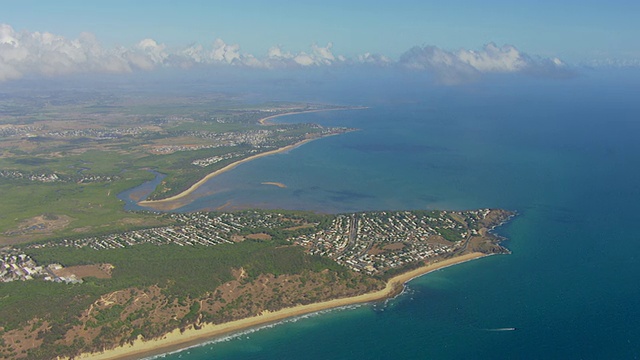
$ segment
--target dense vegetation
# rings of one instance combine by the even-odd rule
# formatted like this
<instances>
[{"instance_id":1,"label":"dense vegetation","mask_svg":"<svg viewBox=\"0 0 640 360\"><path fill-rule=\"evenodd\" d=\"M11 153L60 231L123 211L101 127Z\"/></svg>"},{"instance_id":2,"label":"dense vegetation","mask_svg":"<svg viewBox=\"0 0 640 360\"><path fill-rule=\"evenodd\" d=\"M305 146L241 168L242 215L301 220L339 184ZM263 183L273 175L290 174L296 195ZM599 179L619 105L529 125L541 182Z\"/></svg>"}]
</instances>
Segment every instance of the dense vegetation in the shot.
<instances>
[{"instance_id":1,"label":"dense vegetation","mask_svg":"<svg viewBox=\"0 0 640 360\"><path fill-rule=\"evenodd\" d=\"M347 270L329 259L305 254L301 247L284 245L277 241L246 241L235 244L227 244L210 247L169 245L163 246L139 245L126 248L96 251L86 248L71 248L59 247L29 250L28 254L41 264L60 263L65 266L108 263L114 266L111 279L86 278L84 283L71 285L41 281L19 281L0 284L0 327L4 332L24 326L33 318L48 322L50 329L37 335L45 341L41 349L72 354L74 350L82 348L85 344L78 344L68 347L60 347L59 341L70 328L78 324L77 316L102 296L122 289L143 289L156 284L170 302L174 299L183 305L190 299L196 299L233 279L232 270L240 268L245 269L248 282L262 274L289 275L318 272L328 269L335 274L348 274ZM121 308L113 307L100 313L93 326L109 325L101 329L107 332L114 322L125 328L135 328L126 322L136 320L135 314L123 322L119 317ZM192 303L190 312L178 324L192 323L200 307ZM153 327L146 329L138 328L138 333L154 334ZM161 333L170 322L160 327L156 324L155 331ZM109 337L101 336L102 341L108 342ZM33 357L39 358L34 352Z\"/></svg>"}]
</instances>

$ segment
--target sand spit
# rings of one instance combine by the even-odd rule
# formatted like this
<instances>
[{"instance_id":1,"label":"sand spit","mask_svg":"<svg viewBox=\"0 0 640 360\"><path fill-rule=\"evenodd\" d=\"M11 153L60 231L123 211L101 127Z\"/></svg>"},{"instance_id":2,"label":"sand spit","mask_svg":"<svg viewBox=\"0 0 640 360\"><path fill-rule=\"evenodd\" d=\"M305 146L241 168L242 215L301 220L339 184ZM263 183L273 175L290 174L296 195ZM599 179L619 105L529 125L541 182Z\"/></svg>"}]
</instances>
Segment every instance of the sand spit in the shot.
<instances>
[{"instance_id":1,"label":"sand spit","mask_svg":"<svg viewBox=\"0 0 640 360\"><path fill-rule=\"evenodd\" d=\"M190 203L193 200L185 198L191 194L210 179L228 171L243 163L251 161L262 157L285 152L314 140L328 136L337 135L333 133L318 137L309 138L287 146L248 157L232 163L207 175L186 190L176 195L166 198L158 200L147 200L138 202L138 205L162 211L169 211L177 209ZM366 109L366 107L352 107L348 108L322 109L301 111L274 115L263 118L258 121L261 125L269 125L268 121L272 119L284 116L307 113L342 110L349 110ZM266 184L280 186L275 183L270 182Z\"/></svg>"},{"instance_id":2,"label":"sand spit","mask_svg":"<svg viewBox=\"0 0 640 360\"><path fill-rule=\"evenodd\" d=\"M203 178L181 193L161 200L147 200L139 202L138 205L164 211L174 210L189 203L181 200L191 194L210 179L231 170L239 165L262 157L285 152L319 138L319 137L302 140L294 144L248 157L232 163L207 175Z\"/></svg>"}]
</instances>

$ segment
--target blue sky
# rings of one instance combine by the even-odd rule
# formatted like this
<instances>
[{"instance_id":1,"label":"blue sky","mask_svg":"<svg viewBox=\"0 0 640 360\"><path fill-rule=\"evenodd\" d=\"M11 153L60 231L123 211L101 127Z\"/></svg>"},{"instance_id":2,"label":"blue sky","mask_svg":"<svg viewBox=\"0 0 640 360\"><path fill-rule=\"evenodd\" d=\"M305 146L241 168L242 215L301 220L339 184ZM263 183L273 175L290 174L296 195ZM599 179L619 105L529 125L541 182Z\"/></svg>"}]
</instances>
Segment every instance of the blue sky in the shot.
<instances>
[{"instance_id":1,"label":"blue sky","mask_svg":"<svg viewBox=\"0 0 640 360\"><path fill-rule=\"evenodd\" d=\"M344 1L328 0L311 2L245 0L241 2L213 1L112 0L108 1L22 1L4 1L0 13L0 82L30 76L58 76L74 73L127 73L165 68L186 69L205 66L237 66L274 69L363 64L382 66L395 66L433 73L440 83L456 84L489 73L523 73L566 78L568 68L588 64L640 67L640 1L556 1L540 0L512 1L496 0L474 1Z\"/></svg>"},{"instance_id":2,"label":"blue sky","mask_svg":"<svg viewBox=\"0 0 640 360\"><path fill-rule=\"evenodd\" d=\"M10 24L15 30L45 31L75 39L81 32L91 32L106 46L129 46L147 37L170 46L184 46L195 42L205 44L216 38L240 45L243 50L258 55L265 54L270 46L279 45L290 51L304 50L314 43L321 44L333 42L335 51L348 56L366 52L379 53L395 58L414 45L433 45L447 49L476 48L490 42L515 45L521 50L543 56L556 56L571 62L587 61L596 58L640 58L640 20L640 1L634 1L430 1L337 1L331 0L307 2L281 1L119 1L22 1L4 1L0 15L0 23Z\"/></svg>"}]
</instances>

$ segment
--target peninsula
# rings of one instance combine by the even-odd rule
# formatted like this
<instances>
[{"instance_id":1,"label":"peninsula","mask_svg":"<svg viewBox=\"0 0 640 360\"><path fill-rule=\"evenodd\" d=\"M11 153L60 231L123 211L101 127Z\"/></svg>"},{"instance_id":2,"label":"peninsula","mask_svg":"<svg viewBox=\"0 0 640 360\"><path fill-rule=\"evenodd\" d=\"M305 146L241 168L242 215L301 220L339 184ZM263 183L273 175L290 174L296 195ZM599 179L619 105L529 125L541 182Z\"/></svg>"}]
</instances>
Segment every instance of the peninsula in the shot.
<instances>
[{"instance_id":1,"label":"peninsula","mask_svg":"<svg viewBox=\"0 0 640 360\"><path fill-rule=\"evenodd\" d=\"M412 279L443 268L483 257L488 254L474 252L447 259L420 267L389 279L384 288L373 292L346 298L340 298L307 305L300 305L271 312L265 311L255 316L220 324L206 324L199 327L191 327L184 331L174 330L160 338L148 341L138 339L126 345L111 349L98 352L84 353L74 358L81 359L110 360L152 356L174 351L212 339L244 330L315 312L357 304L375 302L393 297L401 293L404 288L404 284Z\"/></svg>"},{"instance_id":2,"label":"peninsula","mask_svg":"<svg viewBox=\"0 0 640 360\"><path fill-rule=\"evenodd\" d=\"M498 244L501 239L488 231L510 218L513 213L495 208L469 211L418 211L372 212L331 215L285 211L247 211L227 213L166 214L176 225L84 238L73 238L3 249L2 263L14 270L1 274L7 291L0 310L2 344L0 354L7 357L45 359L52 353L74 357L83 354L92 358L112 358L155 353L183 347L204 339L298 315L350 304L375 301L399 294L407 280L433 270L492 254L509 252ZM47 289L49 296L44 298L33 295Z\"/></svg>"},{"instance_id":3,"label":"peninsula","mask_svg":"<svg viewBox=\"0 0 640 360\"><path fill-rule=\"evenodd\" d=\"M313 140L354 130L347 128L327 128L313 124L274 124L268 120L296 113L352 109L344 106L282 103L239 105L236 98L219 94L173 98L56 92L26 99L19 95L0 98L0 132L0 191L3 195L0 220L0 357L16 359L50 359L55 356L105 358L135 357L183 347L210 337L337 306L380 300L399 293L408 279L439 268L493 254L509 253L490 230L509 219L514 213L498 209L455 211L385 211L339 214L321 214L286 210L188 213L126 212L116 196L153 178L150 168L163 175L143 205L166 211L180 207L199 195L193 191L208 179L253 159L284 152ZM265 185L285 187L282 183L266 181ZM128 198L141 198L138 191Z\"/></svg>"}]
</instances>

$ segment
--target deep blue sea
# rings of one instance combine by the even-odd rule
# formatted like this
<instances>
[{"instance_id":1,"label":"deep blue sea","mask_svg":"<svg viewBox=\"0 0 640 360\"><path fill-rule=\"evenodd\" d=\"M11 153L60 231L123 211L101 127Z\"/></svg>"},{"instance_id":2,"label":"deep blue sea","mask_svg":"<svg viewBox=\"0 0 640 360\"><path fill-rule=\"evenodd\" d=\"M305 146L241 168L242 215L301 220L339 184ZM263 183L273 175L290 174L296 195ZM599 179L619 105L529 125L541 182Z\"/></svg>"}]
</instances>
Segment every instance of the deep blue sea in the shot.
<instances>
[{"instance_id":1,"label":"deep blue sea","mask_svg":"<svg viewBox=\"0 0 640 360\"><path fill-rule=\"evenodd\" d=\"M498 230L514 254L489 257L444 269L411 281L405 294L384 304L359 306L315 314L164 356L168 359L353 359L632 359L640 357L640 103L640 75L610 74L585 74L573 79L549 80L523 79L496 79L455 87L428 85L409 76L374 80L342 81L332 78L288 91L285 87L256 99L301 100L370 106L366 109L286 116L279 121L353 127L361 130L315 141L286 153L255 160L211 180L201 191L208 194L181 211L216 208L220 206L304 209L328 212L342 212L379 209L464 209L496 207L519 211L519 216ZM287 189L260 184L267 181L284 183ZM514 327L516 331L496 331Z\"/></svg>"}]
</instances>

